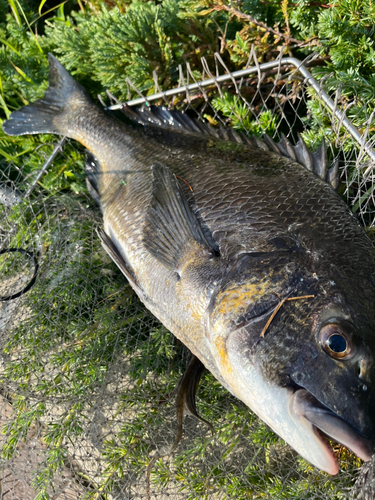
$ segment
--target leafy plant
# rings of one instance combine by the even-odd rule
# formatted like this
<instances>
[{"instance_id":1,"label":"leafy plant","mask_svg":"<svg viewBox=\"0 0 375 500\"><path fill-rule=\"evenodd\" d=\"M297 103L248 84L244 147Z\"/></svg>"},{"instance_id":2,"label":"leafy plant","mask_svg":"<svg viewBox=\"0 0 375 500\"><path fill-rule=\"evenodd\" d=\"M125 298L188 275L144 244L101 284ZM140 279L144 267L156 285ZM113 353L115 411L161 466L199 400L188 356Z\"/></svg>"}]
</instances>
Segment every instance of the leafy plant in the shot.
<instances>
[{"instance_id":1,"label":"leafy plant","mask_svg":"<svg viewBox=\"0 0 375 500\"><path fill-rule=\"evenodd\" d=\"M228 122L231 127L260 137L265 134L273 135L277 127L278 117L269 110L262 111L255 117L251 111L249 104L238 96L227 93L224 93L222 96L212 99L212 104L213 108L221 112L224 116L229 118Z\"/></svg>"}]
</instances>

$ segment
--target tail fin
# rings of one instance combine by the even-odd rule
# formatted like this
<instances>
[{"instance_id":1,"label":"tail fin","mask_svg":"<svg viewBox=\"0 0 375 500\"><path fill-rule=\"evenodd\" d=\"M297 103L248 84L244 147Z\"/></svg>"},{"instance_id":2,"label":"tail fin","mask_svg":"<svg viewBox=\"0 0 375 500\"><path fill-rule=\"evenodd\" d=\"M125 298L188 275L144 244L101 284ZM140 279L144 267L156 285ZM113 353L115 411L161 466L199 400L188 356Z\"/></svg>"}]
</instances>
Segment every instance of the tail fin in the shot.
<instances>
[{"instance_id":1,"label":"tail fin","mask_svg":"<svg viewBox=\"0 0 375 500\"><path fill-rule=\"evenodd\" d=\"M48 54L49 66L49 85L43 98L12 113L9 119L3 123L3 131L8 135L19 135L43 133L54 133L68 135L65 124L69 125L68 120L63 120L59 119L68 112L74 102L80 101L91 102L89 95L85 89L78 83L74 80L61 64L52 54Z\"/></svg>"}]
</instances>

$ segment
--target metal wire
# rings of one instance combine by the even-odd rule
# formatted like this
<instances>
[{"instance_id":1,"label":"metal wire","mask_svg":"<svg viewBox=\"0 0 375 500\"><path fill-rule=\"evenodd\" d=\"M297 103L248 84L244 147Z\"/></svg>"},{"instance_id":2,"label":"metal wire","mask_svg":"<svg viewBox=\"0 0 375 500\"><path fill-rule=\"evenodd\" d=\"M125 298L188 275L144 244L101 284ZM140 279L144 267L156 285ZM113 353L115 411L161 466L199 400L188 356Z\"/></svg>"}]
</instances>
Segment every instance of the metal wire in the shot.
<instances>
[{"instance_id":1,"label":"metal wire","mask_svg":"<svg viewBox=\"0 0 375 500\"><path fill-rule=\"evenodd\" d=\"M294 66L299 73L306 78L306 84L314 89L327 107L347 130L360 146L362 146L370 158L375 162L375 150L369 145L363 142L363 137L358 130L345 115L345 113L341 112L327 93L322 89L320 84L312 75L301 61L293 57L286 57L280 59L222 75L204 80L200 82L182 86L162 92L158 92L149 96L130 100L123 104L118 104L109 106L105 109L112 110L121 110L125 105L132 106L137 106L141 104L149 103L163 98L175 96L179 94L189 92L230 81L235 82L236 79L243 78L255 73L260 73L277 67L290 66Z\"/></svg>"}]
</instances>

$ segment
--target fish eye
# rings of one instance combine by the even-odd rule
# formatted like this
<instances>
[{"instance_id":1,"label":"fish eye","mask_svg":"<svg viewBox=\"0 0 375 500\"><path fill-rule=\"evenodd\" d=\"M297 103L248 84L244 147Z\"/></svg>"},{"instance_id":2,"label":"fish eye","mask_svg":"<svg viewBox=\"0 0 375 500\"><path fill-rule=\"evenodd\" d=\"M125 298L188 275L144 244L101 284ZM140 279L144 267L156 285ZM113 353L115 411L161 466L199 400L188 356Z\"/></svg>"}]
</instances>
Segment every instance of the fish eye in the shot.
<instances>
[{"instance_id":1,"label":"fish eye","mask_svg":"<svg viewBox=\"0 0 375 500\"><path fill-rule=\"evenodd\" d=\"M354 353L354 346L351 335L345 331L338 324L326 324L321 329L319 335L319 342L325 352L334 359L344 360L350 358Z\"/></svg>"}]
</instances>

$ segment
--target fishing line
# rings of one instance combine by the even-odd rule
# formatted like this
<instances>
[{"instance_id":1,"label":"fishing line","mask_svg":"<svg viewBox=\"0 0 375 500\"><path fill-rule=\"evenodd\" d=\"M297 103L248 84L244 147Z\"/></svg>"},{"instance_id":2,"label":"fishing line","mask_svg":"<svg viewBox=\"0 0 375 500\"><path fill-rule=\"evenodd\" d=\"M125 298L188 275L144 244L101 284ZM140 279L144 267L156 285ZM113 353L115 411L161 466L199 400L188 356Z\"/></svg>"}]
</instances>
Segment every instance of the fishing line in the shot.
<instances>
[{"instance_id":1,"label":"fishing line","mask_svg":"<svg viewBox=\"0 0 375 500\"><path fill-rule=\"evenodd\" d=\"M0 296L0 301L9 301L15 299L19 297L31 289L31 288L35 283L39 268L39 265L37 261L35 256L30 252L20 248L9 248L0 251L0 255L8 253L21 253L28 256L33 262L34 268L34 273L31 279L25 287L20 291L14 294L5 296Z\"/></svg>"}]
</instances>

